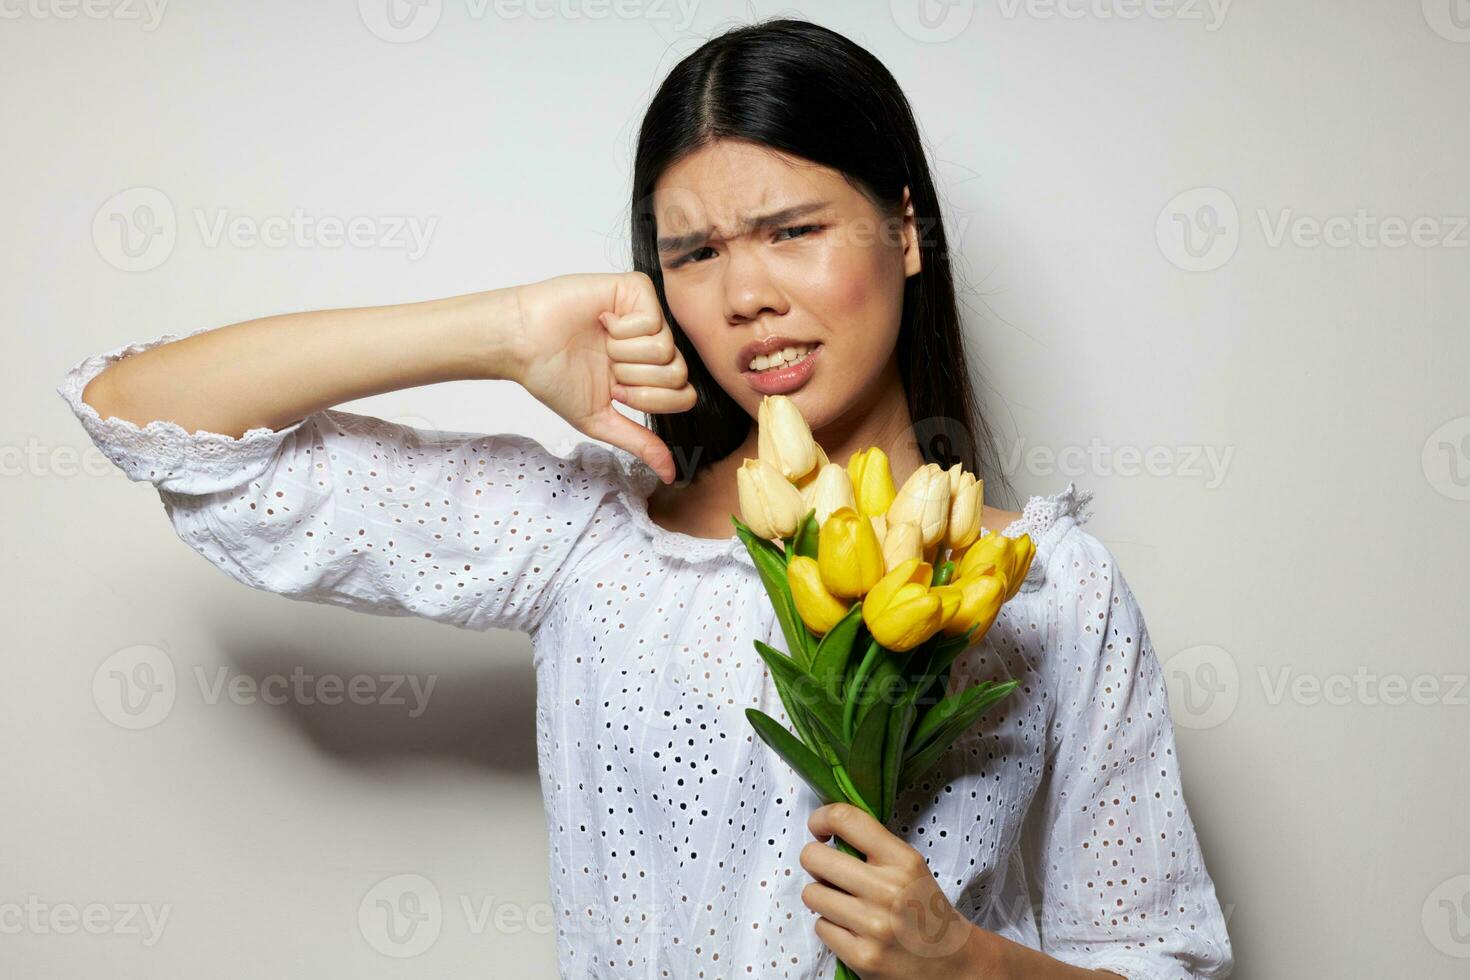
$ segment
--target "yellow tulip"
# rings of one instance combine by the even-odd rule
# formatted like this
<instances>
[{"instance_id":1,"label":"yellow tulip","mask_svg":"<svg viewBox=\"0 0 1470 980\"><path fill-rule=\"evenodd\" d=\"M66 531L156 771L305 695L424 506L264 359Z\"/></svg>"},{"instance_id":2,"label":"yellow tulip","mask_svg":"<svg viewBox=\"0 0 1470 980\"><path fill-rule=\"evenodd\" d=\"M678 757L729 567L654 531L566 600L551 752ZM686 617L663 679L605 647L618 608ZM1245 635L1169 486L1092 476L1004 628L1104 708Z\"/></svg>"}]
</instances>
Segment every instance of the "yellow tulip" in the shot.
<instances>
[{"instance_id":1,"label":"yellow tulip","mask_svg":"<svg viewBox=\"0 0 1470 980\"><path fill-rule=\"evenodd\" d=\"M818 442L814 444L817 461L813 468L804 476L793 481L801 492L808 509L812 508L817 479L822 469L831 462Z\"/></svg>"},{"instance_id":2,"label":"yellow tulip","mask_svg":"<svg viewBox=\"0 0 1470 980\"><path fill-rule=\"evenodd\" d=\"M952 636L963 634L975 624L980 623L976 636L981 637L988 631L1006 598L1007 583L1003 577L992 574L980 574L954 580L953 584L961 590L962 596L958 611L941 626L945 635Z\"/></svg>"},{"instance_id":3,"label":"yellow tulip","mask_svg":"<svg viewBox=\"0 0 1470 980\"><path fill-rule=\"evenodd\" d=\"M818 560L823 582L833 595L845 599L855 599L867 593L883 575L885 571L882 550L869 519L850 507L840 507L820 527L818 542Z\"/></svg>"},{"instance_id":4,"label":"yellow tulip","mask_svg":"<svg viewBox=\"0 0 1470 980\"><path fill-rule=\"evenodd\" d=\"M819 450L808 424L793 401L785 395L769 395L763 397L758 410L758 457L776 468L784 478L794 483L812 472L819 462Z\"/></svg>"},{"instance_id":5,"label":"yellow tulip","mask_svg":"<svg viewBox=\"0 0 1470 980\"><path fill-rule=\"evenodd\" d=\"M1035 552L1034 544L1027 533L1017 538L1011 538L992 532L980 538L968 548L957 567L953 578L957 579L985 573L986 566L992 566L992 573L1003 579L1006 584L1005 602L1017 593L1028 571Z\"/></svg>"},{"instance_id":6,"label":"yellow tulip","mask_svg":"<svg viewBox=\"0 0 1470 980\"><path fill-rule=\"evenodd\" d=\"M891 571L900 564L909 559L922 557L922 545L921 532L917 523L910 521L905 521L894 524L888 528L882 540L882 544L886 570Z\"/></svg>"},{"instance_id":7,"label":"yellow tulip","mask_svg":"<svg viewBox=\"0 0 1470 980\"><path fill-rule=\"evenodd\" d=\"M983 506L983 480L978 480L974 474L960 468L957 462L948 472L950 487L950 510L944 541L945 546L955 550L970 546L980 535Z\"/></svg>"},{"instance_id":8,"label":"yellow tulip","mask_svg":"<svg viewBox=\"0 0 1470 980\"><path fill-rule=\"evenodd\" d=\"M794 534L798 523L806 511L799 491L766 460L745 458L737 472L738 495L742 519L757 536L768 540L788 537Z\"/></svg>"},{"instance_id":9,"label":"yellow tulip","mask_svg":"<svg viewBox=\"0 0 1470 980\"><path fill-rule=\"evenodd\" d=\"M815 633L823 635L832 629L848 612L850 606L831 594L822 581L819 564L816 560L805 556L797 555L792 557L788 566L788 580L797 611L806 626Z\"/></svg>"},{"instance_id":10,"label":"yellow tulip","mask_svg":"<svg viewBox=\"0 0 1470 980\"><path fill-rule=\"evenodd\" d=\"M824 524L834 511L844 507L855 510L857 506L854 497L853 487L846 468L837 463L828 463L821 467L813 481L814 489L806 506L815 508L815 518L819 525Z\"/></svg>"},{"instance_id":11,"label":"yellow tulip","mask_svg":"<svg viewBox=\"0 0 1470 980\"><path fill-rule=\"evenodd\" d=\"M913 521L920 527L922 540L926 548L937 545L944 536L948 522L950 502L948 474L935 463L929 463L920 467L908 478L888 509L887 516L889 523Z\"/></svg>"},{"instance_id":12,"label":"yellow tulip","mask_svg":"<svg viewBox=\"0 0 1470 980\"><path fill-rule=\"evenodd\" d=\"M885 648L898 652L906 652L921 644L939 630L944 621L946 605L954 614L956 588L952 585L932 589L933 566L919 558L910 558L883 576L863 598L862 616L872 636Z\"/></svg>"},{"instance_id":13,"label":"yellow tulip","mask_svg":"<svg viewBox=\"0 0 1470 980\"><path fill-rule=\"evenodd\" d=\"M848 469L857 501L857 510L870 516L882 515L888 510L896 494L888 457L879 447L871 447L855 453L849 458Z\"/></svg>"}]
</instances>

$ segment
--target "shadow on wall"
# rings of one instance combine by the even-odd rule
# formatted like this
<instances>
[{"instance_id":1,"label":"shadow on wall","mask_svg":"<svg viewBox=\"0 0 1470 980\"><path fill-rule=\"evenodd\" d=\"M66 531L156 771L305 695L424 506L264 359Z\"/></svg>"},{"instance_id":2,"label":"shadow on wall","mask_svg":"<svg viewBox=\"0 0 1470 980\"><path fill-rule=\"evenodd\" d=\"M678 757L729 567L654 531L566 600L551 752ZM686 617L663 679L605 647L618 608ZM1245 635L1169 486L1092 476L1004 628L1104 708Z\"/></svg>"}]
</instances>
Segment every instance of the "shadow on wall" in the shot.
<instances>
[{"instance_id":1,"label":"shadow on wall","mask_svg":"<svg viewBox=\"0 0 1470 980\"><path fill-rule=\"evenodd\" d=\"M215 639L224 660L193 680L200 697L257 705L299 730L321 753L354 766L416 758L432 758L508 774L535 776L537 767L535 732L536 685L528 640L520 635L447 630L441 625L328 610L303 609L273 621L267 629L278 636L262 636L259 623L236 630L222 623ZM286 620L300 613L310 626L290 637ZM363 622L334 623L340 616Z\"/></svg>"}]
</instances>

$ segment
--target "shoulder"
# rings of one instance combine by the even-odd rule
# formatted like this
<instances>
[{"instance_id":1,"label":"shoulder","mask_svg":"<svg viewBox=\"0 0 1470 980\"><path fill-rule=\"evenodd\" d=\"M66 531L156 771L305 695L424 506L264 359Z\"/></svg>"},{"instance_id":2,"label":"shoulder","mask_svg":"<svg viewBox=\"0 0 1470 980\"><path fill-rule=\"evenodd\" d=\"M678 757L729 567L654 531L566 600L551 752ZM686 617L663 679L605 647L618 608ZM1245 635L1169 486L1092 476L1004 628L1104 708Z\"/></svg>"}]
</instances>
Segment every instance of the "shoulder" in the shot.
<instances>
[{"instance_id":1,"label":"shoulder","mask_svg":"<svg viewBox=\"0 0 1470 980\"><path fill-rule=\"evenodd\" d=\"M1078 561L1099 560L1098 550L1106 551L1105 546L1082 527L1091 517L1090 505L1093 497L1092 490L1079 491L1074 483L1069 483L1067 487L1053 494L1031 496L1022 510L1001 533L1008 537L1029 536L1036 550L1028 573L1020 589L1021 594L1038 594L1047 586L1055 587L1068 581Z\"/></svg>"}]
</instances>

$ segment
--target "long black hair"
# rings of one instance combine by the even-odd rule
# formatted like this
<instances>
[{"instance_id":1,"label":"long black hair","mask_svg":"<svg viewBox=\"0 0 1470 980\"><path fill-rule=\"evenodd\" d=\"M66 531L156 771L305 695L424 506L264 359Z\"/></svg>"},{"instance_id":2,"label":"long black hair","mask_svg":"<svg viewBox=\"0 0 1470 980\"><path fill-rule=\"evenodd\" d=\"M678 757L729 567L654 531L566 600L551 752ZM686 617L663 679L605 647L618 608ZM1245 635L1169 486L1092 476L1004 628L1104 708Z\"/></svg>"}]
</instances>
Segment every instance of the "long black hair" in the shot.
<instances>
[{"instance_id":1,"label":"long black hair","mask_svg":"<svg viewBox=\"0 0 1470 980\"><path fill-rule=\"evenodd\" d=\"M903 187L908 186L919 238L922 271L906 279L897 348L898 366L923 459L947 467L957 462L986 481L987 494L1009 488L972 384L938 199L913 113L894 77L872 54L839 33L807 21L779 18L734 28L702 44L669 72L647 108L638 136L632 188L631 232L633 267L651 277L699 398L690 412L649 415L649 427L671 448L681 483L690 480L698 469L728 456L743 443L754 420L714 379L668 307L656 246L656 221L651 208L655 184L664 171L687 154L721 139L736 139L762 145L839 171L885 215L899 218Z\"/></svg>"}]
</instances>

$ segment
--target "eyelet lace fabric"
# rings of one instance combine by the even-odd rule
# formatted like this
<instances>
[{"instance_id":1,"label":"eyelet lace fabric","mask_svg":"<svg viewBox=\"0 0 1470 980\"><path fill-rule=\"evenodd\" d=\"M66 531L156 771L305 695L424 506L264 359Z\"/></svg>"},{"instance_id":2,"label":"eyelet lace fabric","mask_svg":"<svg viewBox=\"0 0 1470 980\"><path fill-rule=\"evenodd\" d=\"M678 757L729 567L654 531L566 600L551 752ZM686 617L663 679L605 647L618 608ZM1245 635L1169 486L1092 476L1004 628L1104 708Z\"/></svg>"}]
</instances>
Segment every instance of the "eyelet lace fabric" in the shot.
<instances>
[{"instance_id":1,"label":"eyelet lace fabric","mask_svg":"<svg viewBox=\"0 0 1470 980\"><path fill-rule=\"evenodd\" d=\"M531 635L537 683L536 733L560 971L563 978L823 978L834 964L800 895L810 876L798 862L816 797L749 729L747 706L790 724L753 640L787 649L756 572L738 539L704 539L662 529L648 518L647 499L659 479L640 459L620 449L582 441L563 459L525 435L426 431L336 409L315 413L280 430L255 429L240 438L103 417L80 399L84 387L108 362L177 338L169 334L83 359L57 387L96 445L135 481L152 483L180 540L237 582L284 596L379 615L415 615L473 630L514 629ZM1184 799L1163 677L1137 600L1105 544L1084 529L1092 496L1071 484L1054 495L1032 497L1005 534L1030 533L1038 548L1030 574L985 638L955 660L952 690L986 679L1019 678L1021 685L900 796L891 830L920 851L945 894L970 921L1067 962L1139 980L1225 977L1234 964L1225 921Z\"/></svg>"}]
</instances>

